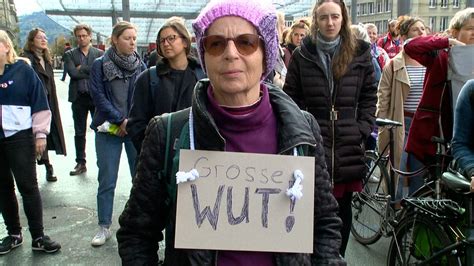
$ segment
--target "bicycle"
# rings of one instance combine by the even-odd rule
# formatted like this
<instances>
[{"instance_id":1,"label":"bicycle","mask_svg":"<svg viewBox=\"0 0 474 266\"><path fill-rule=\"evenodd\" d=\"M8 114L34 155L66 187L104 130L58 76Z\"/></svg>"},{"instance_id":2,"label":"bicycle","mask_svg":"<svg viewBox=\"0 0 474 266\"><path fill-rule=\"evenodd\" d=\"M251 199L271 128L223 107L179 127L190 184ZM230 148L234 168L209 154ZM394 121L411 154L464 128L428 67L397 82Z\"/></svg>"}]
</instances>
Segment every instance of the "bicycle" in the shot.
<instances>
[{"instance_id":1,"label":"bicycle","mask_svg":"<svg viewBox=\"0 0 474 266\"><path fill-rule=\"evenodd\" d=\"M474 265L474 207L473 203L474 195L470 191L470 182L463 176L455 171L451 170L441 174L441 182L444 198L413 198L403 199L401 204L408 212L396 227L396 232L390 244L387 260L387 265L391 266L402 265Z\"/></svg>"},{"instance_id":2,"label":"bicycle","mask_svg":"<svg viewBox=\"0 0 474 266\"><path fill-rule=\"evenodd\" d=\"M414 192L411 196L416 197L436 197L437 178L442 172L444 158L447 156L442 150L441 146L446 144L443 140L438 138L432 138L438 147L435 163L412 172L406 172L398 170L393 167L394 159L391 153L384 155L387 149L394 150L394 142L393 129L403 125L398 122L386 119L376 119L376 125L379 127L386 127L389 131L389 142L383 149L381 153L371 150L366 152L366 164L368 171L366 177L363 181L363 191L354 194L352 201L353 217L351 227L351 232L357 241L364 245L369 245L378 241L382 236L387 237L393 235L395 231L395 227L405 214L405 210L396 210L395 203L392 199L395 199L395 181L398 176L409 177L416 175L422 174L428 185ZM369 181L375 175L379 182L373 183ZM389 163L391 167L387 170Z\"/></svg>"}]
</instances>

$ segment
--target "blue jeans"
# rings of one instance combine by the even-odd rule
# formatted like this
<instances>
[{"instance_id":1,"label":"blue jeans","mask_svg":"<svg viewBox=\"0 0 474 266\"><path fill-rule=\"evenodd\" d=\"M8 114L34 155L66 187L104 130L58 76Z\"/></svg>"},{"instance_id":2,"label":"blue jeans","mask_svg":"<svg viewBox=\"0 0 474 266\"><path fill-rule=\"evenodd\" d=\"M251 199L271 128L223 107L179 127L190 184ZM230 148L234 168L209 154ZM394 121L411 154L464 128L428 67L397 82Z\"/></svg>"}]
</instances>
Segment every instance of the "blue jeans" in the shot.
<instances>
[{"instance_id":1,"label":"blue jeans","mask_svg":"<svg viewBox=\"0 0 474 266\"><path fill-rule=\"evenodd\" d=\"M399 200L406 196L410 195L423 186L424 182L423 176L423 172L420 174L408 177L409 182L408 191L408 195L405 193L403 193L404 181L406 177L399 176L398 188L397 189L396 199ZM402 153L400 166L400 170L403 171L413 172L424 167L424 164L418 160L416 158L414 155L403 150ZM411 125L412 117L405 117L405 146L408 137L408 133Z\"/></svg>"},{"instance_id":2,"label":"blue jeans","mask_svg":"<svg viewBox=\"0 0 474 266\"><path fill-rule=\"evenodd\" d=\"M100 226L109 227L112 222L112 218L114 195L118 174L120 160L122 149L122 144L124 144L127 155L130 172L132 178L135 174L135 169L136 151L132 142L128 136L124 137L120 137L104 133L96 132L96 136L95 140L97 159L97 165L99 170L98 177L99 186L97 196L97 204L99 223Z\"/></svg>"}]
</instances>

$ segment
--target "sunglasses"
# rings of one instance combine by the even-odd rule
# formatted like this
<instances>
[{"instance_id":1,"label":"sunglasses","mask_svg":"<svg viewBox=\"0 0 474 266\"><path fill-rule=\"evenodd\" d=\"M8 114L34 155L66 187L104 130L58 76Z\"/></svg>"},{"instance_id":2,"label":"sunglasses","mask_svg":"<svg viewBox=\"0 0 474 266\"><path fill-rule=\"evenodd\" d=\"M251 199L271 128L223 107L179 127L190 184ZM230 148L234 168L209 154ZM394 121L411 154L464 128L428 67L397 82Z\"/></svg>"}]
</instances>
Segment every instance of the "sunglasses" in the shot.
<instances>
[{"instance_id":1,"label":"sunglasses","mask_svg":"<svg viewBox=\"0 0 474 266\"><path fill-rule=\"evenodd\" d=\"M260 36L253 34L243 34L233 38L227 38L221 35L210 35L203 38L203 42L204 50L211 55L215 56L219 56L223 54L227 46L229 41L232 40L238 51L241 55L250 55L254 53L258 48L262 40Z\"/></svg>"}]
</instances>

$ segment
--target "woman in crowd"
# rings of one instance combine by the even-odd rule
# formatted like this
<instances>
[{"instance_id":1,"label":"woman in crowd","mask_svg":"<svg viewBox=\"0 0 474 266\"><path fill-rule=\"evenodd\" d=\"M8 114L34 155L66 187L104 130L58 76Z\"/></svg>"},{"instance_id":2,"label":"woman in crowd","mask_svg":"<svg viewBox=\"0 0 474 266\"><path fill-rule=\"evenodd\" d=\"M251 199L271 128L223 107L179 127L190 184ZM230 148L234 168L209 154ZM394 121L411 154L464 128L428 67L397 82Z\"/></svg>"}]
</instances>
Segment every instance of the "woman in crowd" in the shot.
<instances>
[{"instance_id":1,"label":"woman in crowd","mask_svg":"<svg viewBox=\"0 0 474 266\"><path fill-rule=\"evenodd\" d=\"M171 125L180 129L191 113L189 126L197 149L274 154L291 154L295 147L303 147L306 156L315 156L314 231L313 254L291 253L249 252L174 249L173 245L167 247L165 261L166 265L337 265L345 264L339 254L341 220L336 216L337 204L331 193L331 186L324 159L322 141L316 121L307 112L301 112L289 97L279 89L262 82L273 69L278 51L275 10L271 5L261 1L224 0L209 2L193 24L201 62L210 80L198 81L193 95L192 106L181 125ZM157 264L157 243L162 237L162 231L166 226L175 224L176 199L167 200L167 180L172 177L158 178L157 172L164 168L167 116L153 118L148 126L130 198L119 220L121 227L117 234L120 255L124 264ZM174 244L174 237L171 233L169 240Z\"/></svg>"},{"instance_id":2,"label":"woman in crowd","mask_svg":"<svg viewBox=\"0 0 474 266\"><path fill-rule=\"evenodd\" d=\"M277 57L277 61L274 70L273 84L280 88L282 88L285 82L286 75L287 69L284 60L285 55L285 51L283 46L279 45L279 48L278 46L279 56ZM277 28L278 38L279 44L283 43L284 42L283 33L286 29L285 22L285 16L283 12L277 12Z\"/></svg>"},{"instance_id":3,"label":"woman in crowd","mask_svg":"<svg viewBox=\"0 0 474 266\"><path fill-rule=\"evenodd\" d=\"M103 245L111 236L110 228L112 220L114 193L118 176L118 170L123 145L127 154L131 177L135 176L135 168L136 150L126 130L134 85L136 78L146 67L136 51L137 28L129 22L123 21L118 23L113 27L111 39L111 46L102 57L97 58L92 65L89 86L90 92L96 109L93 117L91 126L96 132L95 145L96 149L97 163L99 169L98 178L99 184L97 196L97 205L99 230L90 243L94 246Z\"/></svg>"},{"instance_id":4,"label":"woman in crowd","mask_svg":"<svg viewBox=\"0 0 474 266\"><path fill-rule=\"evenodd\" d=\"M371 46L371 51L372 57L376 58L377 60L378 66L379 66L381 70L383 70L385 65L387 64L390 59L386 51L382 48L377 45L378 35L378 30L375 24L371 23L366 23L368 24L364 24L365 27L370 40Z\"/></svg>"},{"instance_id":5,"label":"woman in crowd","mask_svg":"<svg viewBox=\"0 0 474 266\"><path fill-rule=\"evenodd\" d=\"M17 57L11 39L5 31L0 30L0 101L2 121L0 129L0 209L8 235L0 241L0 255L6 254L23 243L22 229L20 223L18 203L15 191L15 182L23 200L23 205L32 239L32 250L54 253L61 248L60 244L52 240L44 234L42 206L42 202L36 176L35 158L43 153L46 149L46 136L49 132L51 116L43 86L41 81L27 62Z\"/></svg>"},{"instance_id":6,"label":"woman in crowd","mask_svg":"<svg viewBox=\"0 0 474 266\"><path fill-rule=\"evenodd\" d=\"M415 112L418 106L422 93L424 80L426 72L426 68L408 55L402 49L388 64L384 69L378 90L377 117L401 122L404 126L394 129L394 152L393 150L395 168L407 171L415 171L423 167L423 164L412 155L403 151L406 139L410 130L410 126ZM421 36L426 36L425 26L423 21L415 17L403 16L399 18L397 26L402 41ZM394 183L398 183L397 194L397 199L412 193L422 186L424 182L422 175L418 176L411 176L410 179L402 180L409 177L402 177ZM379 131L379 149L384 149L389 142L389 133L387 128L381 128Z\"/></svg>"},{"instance_id":7,"label":"woman in crowd","mask_svg":"<svg viewBox=\"0 0 474 266\"><path fill-rule=\"evenodd\" d=\"M356 25L351 25L350 28L356 39L362 40L368 43L370 43L370 39L366 30L363 24L360 24ZM378 63L377 58L371 52L371 59L374 69L375 79L375 81L378 85L379 79L380 81L382 69Z\"/></svg>"},{"instance_id":8,"label":"woman in crowd","mask_svg":"<svg viewBox=\"0 0 474 266\"><path fill-rule=\"evenodd\" d=\"M295 50L288 71L284 90L299 106L302 110L306 110L313 114L320 125L325 149L326 161L331 179L334 184L333 192L339 204L339 215L343 222L341 253L344 256L350 230L352 217L351 202L353 192L362 190L362 180L365 176L364 153L364 144L372 131L375 117L376 93L376 84L374 78L374 69L371 61L370 44L361 40L356 40L350 29L350 21L344 2L339 0L319 0L313 10L313 17L310 35L303 40L300 48Z\"/></svg>"},{"instance_id":9,"label":"woman in crowd","mask_svg":"<svg viewBox=\"0 0 474 266\"><path fill-rule=\"evenodd\" d=\"M180 110L191 106L191 98L194 86L198 80L205 77L204 73L198 61L194 57L190 56L191 44L191 37L184 23L184 19L176 17L172 17L165 22L158 32L157 41L157 51L160 57L153 72L149 69L144 71L137 79L135 86L133 97L133 103L129 115L129 121L127 124L127 131L135 146L139 153L141 149L141 144L143 140L146 127L150 119L155 116ZM151 74L155 75L158 84L149 86L151 85Z\"/></svg>"},{"instance_id":10,"label":"woman in crowd","mask_svg":"<svg viewBox=\"0 0 474 266\"><path fill-rule=\"evenodd\" d=\"M460 168L465 176L471 179L471 190L474 190L474 138L471 136L474 136L474 80L469 80L463 87L459 95L456 105L454 115L454 126L452 144L452 148L454 157L457 161Z\"/></svg>"},{"instance_id":11,"label":"woman in crowd","mask_svg":"<svg viewBox=\"0 0 474 266\"><path fill-rule=\"evenodd\" d=\"M416 38L408 42L403 46L406 54L426 67L426 72L423 89L423 93L416 111L414 115L408 136L405 150L410 153L414 154L419 160L426 164L433 160L436 152L436 144L431 141L432 136L442 137L447 140L451 139L452 135L453 121L453 103L456 99L451 91L447 76L448 74L448 67L449 47L455 45L474 45L474 8L467 8L456 13L450 22L449 30L452 38L439 36L428 36ZM471 56L464 59L467 60L472 60Z\"/></svg>"},{"instance_id":12,"label":"woman in crowd","mask_svg":"<svg viewBox=\"0 0 474 266\"><path fill-rule=\"evenodd\" d=\"M363 24L359 24L357 25L351 25L351 29L356 38L364 41L370 44L370 39L366 30ZM377 145L377 128L374 129L368 138L365 144L365 148L368 150L375 150ZM377 85L380 80L382 71L376 57L371 52L371 59L374 69L375 81ZM379 182L379 178L374 175L371 175L369 181L374 182Z\"/></svg>"},{"instance_id":13,"label":"woman in crowd","mask_svg":"<svg viewBox=\"0 0 474 266\"><path fill-rule=\"evenodd\" d=\"M50 162L48 154L48 150L55 150L57 155L58 154L66 155L66 149L58 102L52 64L52 58L48 46L48 40L45 31L39 28L35 28L29 32L24 49L24 56L30 59L33 68L41 80L44 86L52 116L52 120L50 132L47 138L47 148L38 161L38 164L44 164L46 168L46 177L47 181L57 181L57 178L54 174L53 167Z\"/></svg>"},{"instance_id":14,"label":"woman in crowd","mask_svg":"<svg viewBox=\"0 0 474 266\"><path fill-rule=\"evenodd\" d=\"M293 23L287 35L286 34L284 53L284 58L285 66L288 67L291 57L295 49L301 45L301 41L310 33L310 22L305 19L299 19Z\"/></svg>"}]
</instances>

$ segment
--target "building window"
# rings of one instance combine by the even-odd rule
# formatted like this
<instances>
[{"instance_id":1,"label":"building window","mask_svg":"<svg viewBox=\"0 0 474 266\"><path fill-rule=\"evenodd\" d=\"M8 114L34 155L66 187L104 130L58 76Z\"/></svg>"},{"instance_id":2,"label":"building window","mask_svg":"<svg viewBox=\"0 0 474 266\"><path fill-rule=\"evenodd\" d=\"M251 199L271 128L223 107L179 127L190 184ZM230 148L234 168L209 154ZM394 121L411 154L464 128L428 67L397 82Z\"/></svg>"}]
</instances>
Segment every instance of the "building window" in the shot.
<instances>
[{"instance_id":1,"label":"building window","mask_svg":"<svg viewBox=\"0 0 474 266\"><path fill-rule=\"evenodd\" d=\"M448 6L448 0L441 0L441 7L443 8L447 8Z\"/></svg>"},{"instance_id":2,"label":"building window","mask_svg":"<svg viewBox=\"0 0 474 266\"><path fill-rule=\"evenodd\" d=\"M376 11L377 13L381 13L382 11L382 0L377 0L376 5Z\"/></svg>"},{"instance_id":3,"label":"building window","mask_svg":"<svg viewBox=\"0 0 474 266\"><path fill-rule=\"evenodd\" d=\"M378 30L378 34L379 36L382 35L383 31L381 30L383 29L382 25L382 21L376 21L375 24Z\"/></svg>"},{"instance_id":4,"label":"building window","mask_svg":"<svg viewBox=\"0 0 474 266\"><path fill-rule=\"evenodd\" d=\"M374 4L372 3L368 3L368 14L374 14Z\"/></svg>"},{"instance_id":5,"label":"building window","mask_svg":"<svg viewBox=\"0 0 474 266\"><path fill-rule=\"evenodd\" d=\"M453 0L453 8L459 8L459 0Z\"/></svg>"},{"instance_id":6,"label":"building window","mask_svg":"<svg viewBox=\"0 0 474 266\"><path fill-rule=\"evenodd\" d=\"M361 12L361 5L359 4L357 4L357 16L360 16Z\"/></svg>"},{"instance_id":7,"label":"building window","mask_svg":"<svg viewBox=\"0 0 474 266\"><path fill-rule=\"evenodd\" d=\"M436 17L429 17L429 26L432 32L436 32Z\"/></svg>"},{"instance_id":8,"label":"building window","mask_svg":"<svg viewBox=\"0 0 474 266\"><path fill-rule=\"evenodd\" d=\"M440 18L440 26L439 31L443 32L444 31L447 29L448 25L448 21L449 17L445 16L441 17Z\"/></svg>"},{"instance_id":9,"label":"building window","mask_svg":"<svg viewBox=\"0 0 474 266\"><path fill-rule=\"evenodd\" d=\"M436 0L429 0L429 7L432 8L436 7Z\"/></svg>"},{"instance_id":10,"label":"building window","mask_svg":"<svg viewBox=\"0 0 474 266\"><path fill-rule=\"evenodd\" d=\"M391 9L390 1L391 2L390 0L385 0L385 3L384 1L385 6L384 10L387 12L389 12Z\"/></svg>"}]
</instances>

